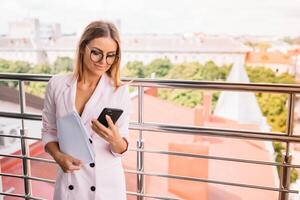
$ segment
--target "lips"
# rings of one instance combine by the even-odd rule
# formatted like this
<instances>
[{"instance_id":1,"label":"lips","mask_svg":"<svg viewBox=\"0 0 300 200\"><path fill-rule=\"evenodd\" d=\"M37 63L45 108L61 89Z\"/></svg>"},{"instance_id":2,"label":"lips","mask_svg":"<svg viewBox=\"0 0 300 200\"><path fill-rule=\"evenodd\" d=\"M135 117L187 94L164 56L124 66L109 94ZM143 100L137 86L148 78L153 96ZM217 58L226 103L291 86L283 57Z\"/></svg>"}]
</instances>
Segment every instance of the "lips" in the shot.
<instances>
[{"instance_id":1,"label":"lips","mask_svg":"<svg viewBox=\"0 0 300 200\"><path fill-rule=\"evenodd\" d=\"M99 65L93 65L98 69L105 69L106 67L107 66Z\"/></svg>"}]
</instances>

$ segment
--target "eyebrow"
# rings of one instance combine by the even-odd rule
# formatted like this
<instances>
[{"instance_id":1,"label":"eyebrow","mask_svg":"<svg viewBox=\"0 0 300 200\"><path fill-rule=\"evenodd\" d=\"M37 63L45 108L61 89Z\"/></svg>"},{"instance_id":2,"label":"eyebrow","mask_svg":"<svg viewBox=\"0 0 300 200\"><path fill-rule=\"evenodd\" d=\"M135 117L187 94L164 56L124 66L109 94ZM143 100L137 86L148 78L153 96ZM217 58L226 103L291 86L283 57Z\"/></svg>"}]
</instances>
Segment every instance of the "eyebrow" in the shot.
<instances>
[{"instance_id":1,"label":"eyebrow","mask_svg":"<svg viewBox=\"0 0 300 200\"><path fill-rule=\"evenodd\" d=\"M104 51L96 47L92 47L92 49L95 49L100 51L102 52ZM107 54L112 53L116 53L116 51L111 51L107 52Z\"/></svg>"}]
</instances>

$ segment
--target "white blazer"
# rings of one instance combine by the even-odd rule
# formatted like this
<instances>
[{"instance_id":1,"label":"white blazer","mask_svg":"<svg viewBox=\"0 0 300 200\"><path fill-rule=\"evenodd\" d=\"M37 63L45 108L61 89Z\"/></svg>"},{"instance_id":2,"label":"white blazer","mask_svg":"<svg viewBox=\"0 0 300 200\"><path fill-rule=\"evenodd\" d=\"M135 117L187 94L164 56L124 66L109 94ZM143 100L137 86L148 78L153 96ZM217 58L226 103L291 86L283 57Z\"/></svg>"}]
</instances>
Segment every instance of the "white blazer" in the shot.
<instances>
[{"instance_id":1,"label":"white blazer","mask_svg":"<svg viewBox=\"0 0 300 200\"><path fill-rule=\"evenodd\" d=\"M88 131L89 137L95 152L95 163L85 164L77 171L70 173L64 173L60 167L58 168L54 194L54 200L72 200L76 199L93 200L126 200L126 192L124 171L121 162L121 158L127 150L122 154L114 153L110 148L109 143L96 134L91 127L91 119L98 117L104 107L108 107L124 109L124 111L116 124L119 129L119 133L129 142L129 118L132 111L132 107L127 85L119 87L116 91L111 78L105 73L101 77L95 90L85 106L81 116L82 121ZM42 113L42 140L45 146L48 142L57 141L57 131L56 120L64 116L72 111L76 111L75 102L77 83L77 79L70 73L65 75L55 75L49 81L46 91L44 103L44 107Z\"/></svg>"}]
</instances>

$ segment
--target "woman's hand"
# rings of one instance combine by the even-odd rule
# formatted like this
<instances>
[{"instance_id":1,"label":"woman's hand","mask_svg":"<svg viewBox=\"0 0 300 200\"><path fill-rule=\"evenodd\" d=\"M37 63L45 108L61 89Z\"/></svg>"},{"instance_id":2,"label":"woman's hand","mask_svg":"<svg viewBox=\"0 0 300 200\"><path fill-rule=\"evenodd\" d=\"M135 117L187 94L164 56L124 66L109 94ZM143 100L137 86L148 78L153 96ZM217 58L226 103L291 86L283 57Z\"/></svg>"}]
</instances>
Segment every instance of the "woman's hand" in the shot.
<instances>
[{"instance_id":1,"label":"woman's hand","mask_svg":"<svg viewBox=\"0 0 300 200\"><path fill-rule=\"evenodd\" d=\"M81 161L69 155L65 154L61 152L57 152L55 156L54 157L55 161L57 162L64 172L65 173L67 173L72 172L76 170L80 170Z\"/></svg>"},{"instance_id":2,"label":"woman's hand","mask_svg":"<svg viewBox=\"0 0 300 200\"><path fill-rule=\"evenodd\" d=\"M111 120L110 116L107 115L105 116L109 126L107 129L104 125L102 125L98 120L94 119L92 121L92 129L101 137L109 143L110 143L112 150L117 153L121 153L125 151L127 148L127 142L123 139L119 133L118 128L118 127L114 125L113 121Z\"/></svg>"},{"instance_id":3,"label":"woman's hand","mask_svg":"<svg viewBox=\"0 0 300 200\"><path fill-rule=\"evenodd\" d=\"M57 141L53 141L46 144L45 149L53 158L56 162L62 169L65 173L74 171L75 170L79 170L80 168L81 161L72 157L72 156L65 154L64 153L60 151L59 146Z\"/></svg>"}]
</instances>

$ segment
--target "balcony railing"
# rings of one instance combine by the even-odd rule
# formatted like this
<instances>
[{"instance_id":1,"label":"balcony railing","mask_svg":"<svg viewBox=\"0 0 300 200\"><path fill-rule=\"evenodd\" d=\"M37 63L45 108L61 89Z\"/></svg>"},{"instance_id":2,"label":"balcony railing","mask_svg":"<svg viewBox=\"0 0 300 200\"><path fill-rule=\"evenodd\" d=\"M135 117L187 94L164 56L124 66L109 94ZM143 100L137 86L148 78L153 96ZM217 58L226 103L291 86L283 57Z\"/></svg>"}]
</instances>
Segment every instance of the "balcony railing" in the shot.
<instances>
[{"instance_id":1,"label":"balcony railing","mask_svg":"<svg viewBox=\"0 0 300 200\"><path fill-rule=\"evenodd\" d=\"M144 176L151 176L190 181L201 182L247 188L278 192L278 200L288 200L289 193L298 193L298 191L290 189L289 182L291 168L300 168L300 165L291 164L290 143L300 143L300 136L293 135L294 109L296 94L300 93L300 86L281 84L263 84L241 83L195 81L163 80L141 79L129 80L131 79L122 79L126 82L130 81L130 85L138 88L138 122L130 122L130 130L138 130L138 138L136 148L129 150L137 152L137 165L136 170L125 170L125 173L136 174L137 180L137 192L128 191L127 194L136 196L140 200L146 197L157 199L166 199L173 200L177 198L147 194L144 192ZM286 132L282 134L271 132L236 130L217 128L204 128L200 127L151 123L144 121L144 87L192 89L231 91L284 93L288 95L288 109L286 127ZM145 131L164 132L174 134L203 135L226 138L238 138L244 140L251 139L269 141L279 141L285 143L286 147L282 163L234 158L222 157L167 151L162 151L154 149L144 149L143 132ZM144 153L149 153L190 157L217 160L240 163L245 163L280 167L281 170L279 187L273 187L230 182L185 176L180 176L169 174L148 172L144 170ZM24 81L32 81L47 82L51 76L47 75L17 74L10 74L0 73L0 80L18 81L19 85L19 92L20 112L0 112L0 117L21 119L22 124L19 136L0 134L0 137L9 137L21 139L21 155L8 155L0 154L1 157L22 159L23 173L22 175L4 173L0 173L1 176L11 177L23 179L24 182L25 194L14 194L0 191L0 195L30 199L41 199L31 194L31 180L54 183L54 180L45 179L31 176L28 161L32 160L41 162L52 163L56 163L52 160L28 156L29 150L25 140L40 140L40 138L28 137L24 125L24 120L41 120L41 115L28 113L25 112L25 103Z\"/></svg>"}]
</instances>

